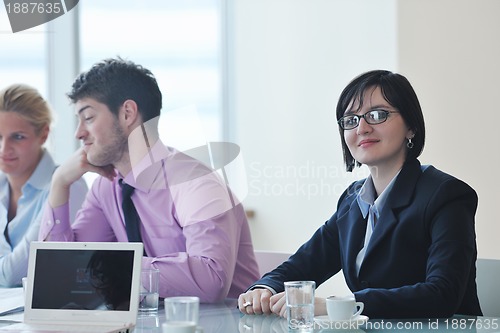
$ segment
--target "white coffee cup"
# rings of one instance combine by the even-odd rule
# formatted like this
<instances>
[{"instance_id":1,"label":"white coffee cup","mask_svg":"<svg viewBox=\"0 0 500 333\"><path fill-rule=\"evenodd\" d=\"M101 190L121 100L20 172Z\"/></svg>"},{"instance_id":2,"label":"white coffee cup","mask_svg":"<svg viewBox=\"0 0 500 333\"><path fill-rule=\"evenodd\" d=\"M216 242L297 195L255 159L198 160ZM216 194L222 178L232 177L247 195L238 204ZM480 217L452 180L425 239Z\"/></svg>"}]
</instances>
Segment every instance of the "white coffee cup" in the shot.
<instances>
[{"instance_id":1,"label":"white coffee cup","mask_svg":"<svg viewBox=\"0 0 500 333\"><path fill-rule=\"evenodd\" d=\"M361 302L357 302L353 296L340 297L336 296L331 296L326 299L326 304L328 316L330 321L336 321L353 320L361 314L364 309L364 304Z\"/></svg>"},{"instance_id":2,"label":"white coffee cup","mask_svg":"<svg viewBox=\"0 0 500 333\"><path fill-rule=\"evenodd\" d=\"M199 326L195 325L197 324L193 322L184 321L180 321L176 322L172 321L170 322L166 322L162 324L162 332L165 333L201 333L203 332L203 328Z\"/></svg>"}]
</instances>

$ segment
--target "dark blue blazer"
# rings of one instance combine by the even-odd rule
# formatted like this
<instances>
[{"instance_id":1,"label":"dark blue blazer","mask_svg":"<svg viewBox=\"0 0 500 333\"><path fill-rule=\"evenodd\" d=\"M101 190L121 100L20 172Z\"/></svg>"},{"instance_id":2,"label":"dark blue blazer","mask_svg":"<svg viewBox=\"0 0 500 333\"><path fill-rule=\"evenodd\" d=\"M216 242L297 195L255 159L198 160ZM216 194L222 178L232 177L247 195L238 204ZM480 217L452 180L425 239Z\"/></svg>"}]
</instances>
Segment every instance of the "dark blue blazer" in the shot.
<instances>
[{"instance_id":1,"label":"dark blue blazer","mask_svg":"<svg viewBox=\"0 0 500 333\"><path fill-rule=\"evenodd\" d=\"M414 159L406 162L398 176L382 210L368 247L358 275L356 271L356 257L364 243L366 221L362 216L356 198L365 180L353 183L343 194L339 200L336 213L323 225L314 234L289 260L267 274L253 285L267 285L279 292L284 290L283 282L295 280L314 280L319 285L342 269L348 286L357 300L365 303L364 314L372 318L428 318L449 317L455 314L482 315L477 295L475 262L477 257L474 221L477 204L477 196L474 190L463 182L430 166L423 171L418 160Z\"/></svg>"}]
</instances>

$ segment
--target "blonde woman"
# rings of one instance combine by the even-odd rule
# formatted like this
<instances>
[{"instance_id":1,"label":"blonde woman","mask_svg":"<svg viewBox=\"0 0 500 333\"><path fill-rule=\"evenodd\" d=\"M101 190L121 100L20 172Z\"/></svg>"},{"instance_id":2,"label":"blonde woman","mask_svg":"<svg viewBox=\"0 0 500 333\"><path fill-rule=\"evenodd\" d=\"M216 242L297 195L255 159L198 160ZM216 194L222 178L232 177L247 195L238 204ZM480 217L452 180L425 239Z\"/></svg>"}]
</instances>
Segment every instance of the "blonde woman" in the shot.
<instances>
[{"instance_id":1,"label":"blonde woman","mask_svg":"<svg viewBox=\"0 0 500 333\"><path fill-rule=\"evenodd\" d=\"M49 135L52 118L51 111L47 103L41 96L37 90L24 84L14 84L0 91L0 287L12 287L21 285L21 279L26 276L30 241L37 240L42 208L46 201L52 176L56 166L48 151L43 146ZM87 187L84 181L80 180L72 186L71 207L73 216L80 207L87 192Z\"/></svg>"}]
</instances>

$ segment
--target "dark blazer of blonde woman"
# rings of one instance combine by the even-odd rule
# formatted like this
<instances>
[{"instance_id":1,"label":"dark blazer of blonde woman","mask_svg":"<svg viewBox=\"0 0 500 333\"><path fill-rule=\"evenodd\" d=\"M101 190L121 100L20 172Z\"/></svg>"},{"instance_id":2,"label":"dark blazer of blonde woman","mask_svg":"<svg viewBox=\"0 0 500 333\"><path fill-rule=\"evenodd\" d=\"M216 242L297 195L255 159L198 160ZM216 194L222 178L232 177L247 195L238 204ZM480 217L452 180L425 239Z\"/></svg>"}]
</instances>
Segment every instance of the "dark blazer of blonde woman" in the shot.
<instances>
[{"instance_id":1,"label":"dark blazer of blonde woman","mask_svg":"<svg viewBox=\"0 0 500 333\"><path fill-rule=\"evenodd\" d=\"M475 191L465 183L431 166L422 167L417 159L411 159L406 162L396 179L385 205L381 211L362 262L357 273L356 258L364 243L367 222L363 217L356 199L365 180L353 183L344 193L339 200L336 212L289 260L267 274L253 285L266 285L278 292L284 291L283 282L294 280L315 280L318 285L342 269L348 286L357 300L364 302L364 314L372 318L429 318L448 317L455 314L482 315L477 295L475 262L477 257L475 229L475 215L478 199Z\"/></svg>"}]
</instances>

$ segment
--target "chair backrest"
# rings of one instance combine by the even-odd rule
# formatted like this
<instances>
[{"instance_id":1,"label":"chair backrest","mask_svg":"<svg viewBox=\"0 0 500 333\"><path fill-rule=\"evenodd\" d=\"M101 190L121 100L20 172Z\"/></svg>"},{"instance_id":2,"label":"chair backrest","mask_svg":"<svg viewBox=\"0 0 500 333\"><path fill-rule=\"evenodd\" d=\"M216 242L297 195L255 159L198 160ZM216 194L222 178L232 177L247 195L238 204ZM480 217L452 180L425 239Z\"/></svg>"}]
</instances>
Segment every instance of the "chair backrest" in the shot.
<instances>
[{"instance_id":1,"label":"chair backrest","mask_svg":"<svg viewBox=\"0 0 500 333\"><path fill-rule=\"evenodd\" d=\"M290 253L274 251L269 251L255 250L255 256L259 267L259 271L261 276L268 272L272 271L274 269L289 258L291 255Z\"/></svg>"},{"instance_id":2,"label":"chair backrest","mask_svg":"<svg viewBox=\"0 0 500 333\"><path fill-rule=\"evenodd\" d=\"M476 264L477 275L476 280L479 300L484 316L500 317L500 260L488 259L477 259Z\"/></svg>"}]
</instances>

